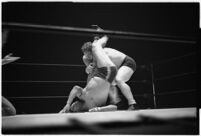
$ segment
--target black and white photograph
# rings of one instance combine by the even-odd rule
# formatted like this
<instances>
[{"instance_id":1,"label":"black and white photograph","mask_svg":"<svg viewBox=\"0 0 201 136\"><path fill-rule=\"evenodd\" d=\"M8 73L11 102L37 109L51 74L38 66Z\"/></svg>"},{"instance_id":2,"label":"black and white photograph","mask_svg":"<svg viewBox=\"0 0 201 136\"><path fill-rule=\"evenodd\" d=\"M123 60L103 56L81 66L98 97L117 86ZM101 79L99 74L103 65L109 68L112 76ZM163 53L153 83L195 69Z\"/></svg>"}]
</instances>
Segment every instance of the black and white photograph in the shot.
<instances>
[{"instance_id":1,"label":"black and white photograph","mask_svg":"<svg viewBox=\"0 0 201 136\"><path fill-rule=\"evenodd\" d=\"M45 1L1 1L1 55L2 59L1 63L1 135L20 134L26 135L35 134L55 135L59 134L76 135L165 135L199 135L199 117L197 79L197 61L198 42L200 30L200 2L105 2Z\"/></svg>"}]
</instances>

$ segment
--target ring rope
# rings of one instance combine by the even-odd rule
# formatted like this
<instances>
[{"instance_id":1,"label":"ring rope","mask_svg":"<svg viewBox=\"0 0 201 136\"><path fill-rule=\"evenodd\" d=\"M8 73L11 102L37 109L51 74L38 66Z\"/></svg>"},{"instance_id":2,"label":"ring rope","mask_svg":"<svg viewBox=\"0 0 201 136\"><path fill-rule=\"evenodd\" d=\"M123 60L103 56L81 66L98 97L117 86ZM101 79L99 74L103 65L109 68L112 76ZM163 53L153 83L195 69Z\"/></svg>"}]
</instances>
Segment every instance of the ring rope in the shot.
<instances>
[{"instance_id":1,"label":"ring rope","mask_svg":"<svg viewBox=\"0 0 201 136\"><path fill-rule=\"evenodd\" d=\"M25 80L27 81L22 80L18 81L19 80L14 80L12 81L2 81L4 84L4 82L7 83L76 83L74 82L79 83L84 83L87 81L45 81L39 80L41 81L37 80Z\"/></svg>"},{"instance_id":2,"label":"ring rope","mask_svg":"<svg viewBox=\"0 0 201 136\"><path fill-rule=\"evenodd\" d=\"M171 61L177 60L188 56L196 55L196 52L192 52L181 56L175 57L168 59L155 62L152 63L154 64L158 64L165 63Z\"/></svg>"},{"instance_id":3,"label":"ring rope","mask_svg":"<svg viewBox=\"0 0 201 136\"><path fill-rule=\"evenodd\" d=\"M61 98L68 98L68 96L26 96L22 97L7 97L5 98L12 99L49 99L49 98L53 99L56 98L54 99Z\"/></svg>"},{"instance_id":4,"label":"ring rope","mask_svg":"<svg viewBox=\"0 0 201 136\"><path fill-rule=\"evenodd\" d=\"M9 80L5 81L1 81L4 83L85 83L88 81L43 81L39 80L41 81L37 80L28 80L24 81L26 80L19 80L21 81L17 80L7 81ZM149 81L145 80L138 80L136 81L129 81L127 82L136 83L145 83Z\"/></svg>"},{"instance_id":5,"label":"ring rope","mask_svg":"<svg viewBox=\"0 0 201 136\"><path fill-rule=\"evenodd\" d=\"M85 83L88 81L53 81L37 80L5 80L1 82L6 83ZM164 80L167 79L174 78L178 77L185 76L192 74L196 74L196 72L188 72L190 73L186 73L174 75L158 78L155 78L154 81ZM134 83L146 83L150 81L146 80L137 80L135 81L129 81L127 82Z\"/></svg>"},{"instance_id":6,"label":"ring rope","mask_svg":"<svg viewBox=\"0 0 201 136\"><path fill-rule=\"evenodd\" d=\"M190 37L189 37L169 36L165 35L148 34L142 33L130 32L114 31L109 30L99 31L92 29L84 28L80 28L61 26L44 25L28 24L24 23L8 22L3 22L2 24L2 28L4 29L8 29L25 31L29 31L46 32L51 33L49 32L56 33L60 33L65 34L69 33L74 34L78 34L78 33L83 35L98 35L96 34L103 35L107 35L111 37L115 37L127 39L149 40L154 41L170 42L194 44L196 43L196 40L194 38Z\"/></svg>"},{"instance_id":7,"label":"ring rope","mask_svg":"<svg viewBox=\"0 0 201 136\"><path fill-rule=\"evenodd\" d=\"M17 65L32 66L59 66L63 67L61 66L66 67L87 67L85 65L75 64L56 64L50 63L52 64L44 63L23 63L13 62L15 63L10 63L10 65ZM146 65L139 65L141 66L136 66L136 68L138 68L145 69L146 67Z\"/></svg>"},{"instance_id":8,"label":"ring rope","mask_svg":"<svg viewBox=\"0 0 201 136\"><path fill-rule=\"evenodd\" d=\"M65 98L65 99L69 97L67 96L31 96L17 97L8 97L8 96L5 98L12 99L47 99L51 98L52 99ZM164 95L176 94L183 93L195 92L198 90L196 89L187 89L189 90L180 91L168 92L155 94L155 96ZM145 93L143 94L135 94L134 97L139 97L139 96L141 97L154 96L153 94L149 93Z\"/></svg>"},{"instance_id":9,"label":"ring rope","mask_svg":"<svg viewBox=\"0 0 201 136\"><path fill-rule=\"evenodd\" d=\"M196 72L190 72L186 73L178 74L175 75L167 76L159 78L155 78L154 81L163 80L173 78L184 76L186 76L192 74L196 74Z\"/></svg>"},{"instance_id":10,"label":"ring rope","mask_svg":"<svg viewBox=\"0 0 201 136\"><path fill-rule=\"evenodd\" d=\"M58 66L69 67L67 66L72 67L85 67L85 65L73 64L49 64L45 63L47 64L43 63L19 63L13 62L15 63L9 63L12 65L22 65L35 66L33 65L38 66Z\"/></svg>"},{"instance_id":11,"label":"ring rope","mask_svg":"<svg viewBox=\"0 0 201 136\"><path fill-rule=\"evenodd\" d=\"M197 89L188 89L183 91L179 91L167 92L155 94L157 95L155 96L160 95L168 95L175 94L184 93L197 92Z\"/></svg>"}]
</instances>

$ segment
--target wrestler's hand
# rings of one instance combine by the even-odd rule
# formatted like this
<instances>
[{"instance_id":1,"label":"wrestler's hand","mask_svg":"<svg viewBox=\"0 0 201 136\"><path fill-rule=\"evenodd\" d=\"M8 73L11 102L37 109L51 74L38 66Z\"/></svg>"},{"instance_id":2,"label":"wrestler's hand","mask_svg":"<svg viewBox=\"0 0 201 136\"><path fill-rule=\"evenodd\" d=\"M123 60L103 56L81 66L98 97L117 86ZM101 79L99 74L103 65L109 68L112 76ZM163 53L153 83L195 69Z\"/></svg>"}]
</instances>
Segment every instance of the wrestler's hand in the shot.
<instances>
[{"instance_id":1,"label":"wrestler's hand","mask_svg":"<svg viewBox=\"0 0 201 136\"><path fill-rule=\"evenodd\" d=\"M93 63L90 63L86 68L85 70L87 74L93 73L92 72L94 68Z\"/></svg>"},{"instance_id":2,"label":"wrestler's hand","mask_svg":"<svg viewBox=\"0 0 201 136\"><path fill-rule=\"evenodd\" d=\"M97 112L101 111L101 108L100 107L96 107L88 110L90 111L88 112Z\"/></svg>"},{"instance_id":3,"label":"wrestler's hand","mask_svg":"<svg viewBox=\"0 0 201 136\"><path fill-rule=\"evenodd\" d=\"M15 57L11 56L14 54L11 53L7 55L2 59L2 65L4 65L15 61L21 58L19 57Z\"/></svg>"},{"instance_id":4,"label":"wrestler's hand","mask_svg":"<svg viewBox=\"0 0 201 136\"><path fill-rule=\"evenodd\" d=\"M69 104L65 104L67 105L58 113L68 113L70 110L70 105Z\"/></svg>"}]
</instances>

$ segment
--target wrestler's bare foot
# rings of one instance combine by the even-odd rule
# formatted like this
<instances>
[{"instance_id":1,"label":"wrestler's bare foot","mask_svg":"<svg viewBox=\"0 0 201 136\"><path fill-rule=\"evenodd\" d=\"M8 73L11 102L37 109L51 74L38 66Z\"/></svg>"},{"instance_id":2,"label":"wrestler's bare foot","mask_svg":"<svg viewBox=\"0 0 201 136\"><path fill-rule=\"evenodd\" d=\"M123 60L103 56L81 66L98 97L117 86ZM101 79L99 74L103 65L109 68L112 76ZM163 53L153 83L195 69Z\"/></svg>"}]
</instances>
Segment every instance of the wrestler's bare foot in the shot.
<instances>
[{"instance_id":1,"label":"wrestler's bare foot","mask_svg":"<svg viewBox=\"0 0 201 136\"><path fill-rule=\"evenodd\" d=\"M139 108L137 104L131 104L130 106L129 104L128 110L138 110Z\"/></svg>"}]
</instances>

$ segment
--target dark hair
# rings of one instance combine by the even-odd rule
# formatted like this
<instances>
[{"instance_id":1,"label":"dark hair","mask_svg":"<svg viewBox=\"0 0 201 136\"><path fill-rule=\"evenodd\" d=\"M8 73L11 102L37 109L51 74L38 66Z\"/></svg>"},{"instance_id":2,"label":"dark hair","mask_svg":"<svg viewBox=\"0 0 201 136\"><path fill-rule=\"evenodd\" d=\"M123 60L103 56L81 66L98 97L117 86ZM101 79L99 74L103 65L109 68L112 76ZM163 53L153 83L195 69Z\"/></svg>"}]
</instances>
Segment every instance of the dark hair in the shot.
<instances>
[{"instance_id":1,"label":"dark hair","mask_svg":"<svg viewBox=\"0 0 201 136\"><path fill-rule=\"evenodd\" d=\"M80 100L80 99L76 101L71 105L70 111L73 112L84 112L88 111L88 107L87 109L85 105L84 107L85 101L84 100Z\"/></svg>"},{"instance_id":2,"label":"dark hair","mask_svg":"<svg viewBox=\"0 0 201 136\"><path fill-rule=\"evenodd\" d=\"M82 47L81 48L81 49L83 53L87 51L88 52L92 52L92 42L88 42L84 43Z\"/></svg>"}]
</instances>

